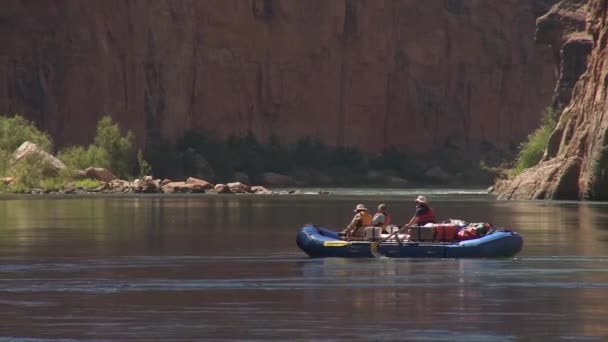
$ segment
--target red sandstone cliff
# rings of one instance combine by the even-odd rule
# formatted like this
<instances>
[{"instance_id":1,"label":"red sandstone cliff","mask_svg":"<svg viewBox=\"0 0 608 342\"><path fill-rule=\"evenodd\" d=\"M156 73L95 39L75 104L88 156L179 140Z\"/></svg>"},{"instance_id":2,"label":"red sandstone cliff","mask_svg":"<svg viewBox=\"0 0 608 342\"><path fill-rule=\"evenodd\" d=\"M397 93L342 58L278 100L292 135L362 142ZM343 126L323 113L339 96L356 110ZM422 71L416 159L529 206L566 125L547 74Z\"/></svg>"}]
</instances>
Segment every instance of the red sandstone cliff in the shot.
<instances>
[{"instance_id":1,"label":"red sandstone cliff","mask_svg":"<svg viewBox=\"0 0 608 342\"><path fill-rule=\"evenodd\" d=\"M586 72L581 76L571 92L571 96L550 141L544 161L526 171L512 181L504 183L497 189L500 198L509 199L579 199L608 200L608 0L596 0L582 1L564 0L561 5L562 15L555 16L556 22L550 27L559 27L560 23L573 27L566 23L577 16L579 21L586 22L586 31L582 32L569 31L555 42L560 41L562 49L575 46L574 53L561 53L565 57L562 64L572 64L571 58L586 61ZM581 9L587 16L580 18Z\"/></svg>"},{"instance_id":2,"label":"red sandstone cliff","mask_svg":"<svg viewBox=\"0 0 608 342\"><path fill-rule=\"evenodd\" d=\"M207 129L224 136L250 130L263 140L274 134L288 142L303 136L316 136L328 143L356 145L367 151L379 151L390 144L420 151L445 145L488 142L504 149L519 143L538 124L541 111L550 103L555 80L550 49L533 43L536 16L547 10L552 0L441 0L431 1L407 0L305 0L147 0L72 0L40 1L4 0L0 12L0 113L21 113L38 122L55 137L58 144L85 143L93 136L96 120L109 113L124 127L134 130L141 145L164 138L175 140L189 129Z\"/></svg>"}]
</instances>

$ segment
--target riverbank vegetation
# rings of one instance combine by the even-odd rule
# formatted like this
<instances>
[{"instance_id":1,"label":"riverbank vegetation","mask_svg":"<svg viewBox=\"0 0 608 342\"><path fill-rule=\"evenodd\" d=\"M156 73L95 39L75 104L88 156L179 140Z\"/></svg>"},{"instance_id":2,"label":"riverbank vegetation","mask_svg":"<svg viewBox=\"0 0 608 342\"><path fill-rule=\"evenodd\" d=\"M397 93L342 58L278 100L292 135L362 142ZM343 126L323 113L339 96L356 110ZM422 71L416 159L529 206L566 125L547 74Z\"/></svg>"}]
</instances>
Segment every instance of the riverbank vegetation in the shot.
<instances>
[{"instance_id":1,"label":"riverbank vegetation","mask_svg":"<svg viewBox=\"0 0 608 342\"><path fill-rule=\"evenodd\" d=\"M109 116L105 116L98 122L96 134L92 143L87 146L76 145L68 147L59 151L57 157L65 163L70 168L74 170L78 170L93 166L96 167L102 167L112 171L117 176L124 179L132 177L135 165L134 150L133 146L135 137L131 131L128 131L125 136L121 135L119 126L113 122Z\"/></svg>"},{"instance_id":2,"label":"riverbank vegetation","mask_svg":"<svg viewBox=\"0 0 608 342\"><path fill-rule=\"evenodd\" d=\"M87 146L70 146L60 150L57 154L59 160L65 164L64 168L59 168L46 157L38 152L27 155L18 161L12 160L14 151L23 143L27 141L34 143L43 151L52 155L53 140L47 133L41 131L31 122L18 115L11 117L0 117L0 177L11 177L11 182L0 182L0 191L19 193L25 192L37 188L48 190L60 189L69 183L73 186L89 189L100 186L100 182L96 180L78 178L78 170L84 169L88 167L101 167L111 170L120 177L131 177L136 166L136 162L133 144L134 136L131 132L121 135L119 126L113 122L107 115L98 122L96 134L91 144Z\"/></svg>"},{"instance_id":3,"label":"riverbank vegetation","mask_svg":"<svg viewBox=\"0 0 608 342\"><path fill-rule=\"evenodd\" d=\"M234 180L246 175L248 180L254 183L263 182L263 174L270 172L288 175L304 184L319 185L354 186L376 186L380 185L402 187L405 183L427 185L448 185L459 186L492 184L496 169L487 166L495 166L507 158L489 144L479 146L476 150L460 150L454 147L442 146L433 151L423 154L408 153L392 148L376 154L366 154L353 147L334 147L323 144L320 140L309 137L302 138L292 144L281 143L276 137L270 137L267 143L261 143L252 133L241 136L233 136L224 141L207 132L193 131L187 133L175 143L163 142L149 146L145 156L152 166L156 176L178 178L190 175L201 178L222 182Z\"/></svg>"},{"instance_id":4,"label":"riverbank vegetation","mask_svg":"<svg viewBox=\"0 0 608 342\"><path fill-rule=\"evenodd\" d=\"M33 142L46 151L50 150L52 146L51 139L49 135L37 129L35 125L29 121L18 115L13 117L0 117L0 175L5 175L9 168L9 164L12 153L25 141Z\"/></svg>"},{"instance_id":5,"label":"riverbank vegetation","mask_svg":"<svg viewBox=\"0 0 608 342\"><path fill-rule=\"evenodd\" d=\"M78 171L90 167L106 168L120 178L129 180L154 174L155 178L184 179L191 176L217 183L239 181L249 184L267 184L277 186L373 186L402 187L419 185L458 186L476 186L492 184L496 170L493 166L509 157L499 154L491 144L482 144L476 149L461 150L453 146L440 146L434 151L424 154L407 153L393 148L374 154L367 154L353 147L331 147L309 136L290 144L284 143L274 136L262 143L252 133L221 140L210 132L190 131L175 143L160 141L149 143L146 151L136 150L134 146L135 137L132 132L121 133L121 128L108 117L102 118L98 123L96 133L90 144L85 146L78 145L65 147L56 152L57 158L67 166L59 170L49 165L48 161L35 155L22 159L14 165L11 161L12 153L25 141L33 142L44 151L53 154L53 140L47 133L41 131L31 122L20 116L0 118L0 176L9 176L13 178L9 185L0 183L0 191L23 192L33 189L55 190L64 188L68 184L86 189L93 189L100 186L99 182L78 177ZM268 178L270 174L281 179L280 184Z\"/></svg>"},{"instance_id":6,"label":"riverbank vegetation","mask_svg":"<svg viewBox=\"0 0 608 342\"><path fill-rule=\"evenodd\" d=\"M527 140L522 143L515 164L511 171L511 176L517 176L526 169L536 165L541 159L548 144L550 137L556 126L558 117L556 111L550 107L545 110L545 112L541 122L541 126L527 136Z\"/></svg>"}]
</instances>

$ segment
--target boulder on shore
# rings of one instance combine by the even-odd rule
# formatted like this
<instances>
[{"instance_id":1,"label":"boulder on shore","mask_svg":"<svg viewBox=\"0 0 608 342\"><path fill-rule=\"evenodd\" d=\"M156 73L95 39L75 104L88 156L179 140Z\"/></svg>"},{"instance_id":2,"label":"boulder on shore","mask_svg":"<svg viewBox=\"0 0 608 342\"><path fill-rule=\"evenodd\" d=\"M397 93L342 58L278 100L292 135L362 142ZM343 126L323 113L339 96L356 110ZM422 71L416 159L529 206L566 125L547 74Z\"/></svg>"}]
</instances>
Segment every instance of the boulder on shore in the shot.
<instances>
[{"instance_id":1,"label":"boulder on shore","mask_svg":"<svg viewBox=\"0 0 608 342\"><path fill-rule=\"evenodd\" d=\"M199 188L203 190L209 190L214 188L214 185L204 180L192 177L189 177L185 182L185 184L192 185L196 185L196 188Z\"/></svg>"},{"instance_id":2,"label":"boulder on shore","mask_svg":"<svg viewBox=\"0 0 608 342\"><path fill-rule=\"evenodd\" d=\"M239 182L234 182L226 184L233 193L247 193L251 192L251 187Z\"/></svg>"},{"instance_id":3,"label":"boulder on shore","mask_svg":"<svg viewBox=\"0 0 608 342\"><path fill-rule=\"evenodd\" d=\"M214 189L209 190L208 193L225 194L231 194L233 193L229 187L225 184L216 184L214 188Z\"/></svg>"},{"instance_id":4,"label":"boulder on shore","mask_svg":"<svg viewBox=\"0 0 608 342\"><path fill-rule=\"evenodd\" d=\"M3 177L1 178L0 179L0 184L7 185L8 185L12 184L15 180L15 178L13 177Z\"/></svg>"},{"instance_id":5,"label":"boulder on shore","mask_svg":"<svg viewBox=\"0 0 608 342\"><path fill-rule=\"evenodd\" d=\"M130 185L133 192L138 193L156 193L160 191L160 180L155 180L150 176L145 176L142 180L138 179L134 180Z\"/></svg>"},{"instance_id":6,"label":"boulder on shore","mask_svg":"<svg viewBox=\"0 0 608 342\"><path fill-rule=\"evenodd\" d=\"M85 169L78 171L78 177L91 179L98 180L104 182L110 182L114 180L119 179L113 173L108 170L104 168L98 167L89 167Z\"/></svg>"},{"instance_id":7,"label":"boulder on shore","mask_svg":"<svg viewBox=\"0 0 608 342\"><path fill-rule=\"evenodd\" d=\"M43 160L45 162L51 167L54 172L59 172L59 171L67 168L65 164L60 160L54 156L44 150L37 145L28 141L26 141L17 148L13 153L10 160L10 167L14 166L20 162L30 156L34 156L39 159Z\"/></svg>"},{"instance_id":8,"label":"boulder on shore","mask_svg":"<svg viewBox=\"0 0 608 342\"><path fill-rule=\"evenodd\" d=\"M251 192L257 194L272 194L273 192L262 186L252 186L251 188Z\"/></svg>"},{"instance_id":9,"label":"boulder on shore","mask_svg":"<svg viewBox=\"0 0 608 342\"><path fill-rule=\"evenodd\" d=\"M171 182L162 186L162 192L167 193L204 193L209 187L200 183L196 183L190 182L192 183L182 182Z\"/></svg>"},{"instance_id":10,"label":"boulder on shore","mask_svg":"<svg viewBox=\"0 0 608 342\"><path fill-rule=\"evenodd\" d=\"M107 185L106 191L111 192L129 192L131 188L131 184L128 181L124 180L116 179L109 182L108 183L108 187Z\"/></svg>"},{"instance_id":11,"label":"boulder on shore","mask_svg":"<svg viewBox=\"0 0 608 342\"><path fill-rule=\"evenodd\" d=\"M519 175L513 179L500 181L496 183L495 187L493 192L497 194L498 199L507 200L553 199L557 200L578 198L579 194L579 176L581 168L582 159L578 157L569 157L559 156L546 162L542 162L535 166L525 170Z\"/></svg>"}]
</instances>

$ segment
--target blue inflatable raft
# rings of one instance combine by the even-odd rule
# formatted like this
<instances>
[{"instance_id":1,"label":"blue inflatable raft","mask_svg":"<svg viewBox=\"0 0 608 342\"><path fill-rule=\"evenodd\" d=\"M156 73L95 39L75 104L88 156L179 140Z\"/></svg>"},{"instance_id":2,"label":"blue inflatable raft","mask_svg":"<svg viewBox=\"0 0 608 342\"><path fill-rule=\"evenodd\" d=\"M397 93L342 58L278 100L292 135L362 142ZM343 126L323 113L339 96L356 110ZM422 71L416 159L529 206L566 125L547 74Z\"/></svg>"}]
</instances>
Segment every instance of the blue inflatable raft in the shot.
<instances>
[{"instance_id":1,"label":"blue inflatable raft","mask_svg":"<svg viewBox=\"0 0 608 342\"><path fill-rule=\"evenodd\" d=\"M510 258L520 252L523 246L523 239L521 235L513 231L502 229L498 229L490 234L479 238L448 243L443 242L415 242L405 241L399 242L392 240L383 242L377 245L377 253L387 257L410 258ZM297 235L296 241L299 248L311 257L374 258L371 248L372 241L345 241L334 231L312 225L304 225Z\"/></svg>"}]
</instances>

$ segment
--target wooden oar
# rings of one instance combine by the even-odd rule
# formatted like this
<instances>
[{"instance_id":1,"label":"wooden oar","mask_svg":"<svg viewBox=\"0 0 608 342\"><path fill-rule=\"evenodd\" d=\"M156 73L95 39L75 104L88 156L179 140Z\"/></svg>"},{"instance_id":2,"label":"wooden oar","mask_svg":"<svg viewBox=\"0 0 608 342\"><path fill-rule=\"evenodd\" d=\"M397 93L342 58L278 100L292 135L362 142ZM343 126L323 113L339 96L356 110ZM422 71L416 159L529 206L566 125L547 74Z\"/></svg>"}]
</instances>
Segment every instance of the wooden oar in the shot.
<instances>
[{"instance_id":1,"label":"wooden oar","mask_svg":"<svg viewBox=\"0 0 608 342\"><path fill-rule=\"evenodd\" d=\"M384 256L379 253L378 252L378 248L379 244L389 239L393 236L396 235L398 240L398 234L402 231L407 228L408 228L412 227L408 225L404 225L404 226L395 232L390 234L389 236L378 241L372 243L370 247L371 252L374 257L379 258Z\"/></svg>"}]
</instances>

